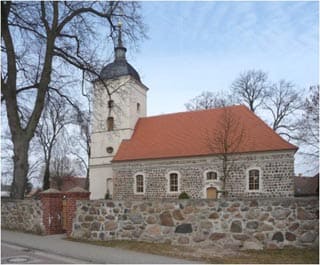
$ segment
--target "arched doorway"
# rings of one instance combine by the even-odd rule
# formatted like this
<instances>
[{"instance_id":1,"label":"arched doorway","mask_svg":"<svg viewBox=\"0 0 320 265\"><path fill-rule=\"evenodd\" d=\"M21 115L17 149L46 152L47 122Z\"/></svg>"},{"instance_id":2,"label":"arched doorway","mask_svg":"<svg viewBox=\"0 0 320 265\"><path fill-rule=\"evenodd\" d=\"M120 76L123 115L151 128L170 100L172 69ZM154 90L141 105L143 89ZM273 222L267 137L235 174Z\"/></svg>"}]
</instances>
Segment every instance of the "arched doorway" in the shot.
<instances>
[{"instance_id":1,"label":"arched doorway","mask_svg":"<svg viewBox=\"0 0 320 265\"><path fill-rule=\"evenodd\" d=\"M217 197L217 189L213 187L208 187L206 191L207 197L207 199L216 199Z\"/></svg>"}]
</instances>

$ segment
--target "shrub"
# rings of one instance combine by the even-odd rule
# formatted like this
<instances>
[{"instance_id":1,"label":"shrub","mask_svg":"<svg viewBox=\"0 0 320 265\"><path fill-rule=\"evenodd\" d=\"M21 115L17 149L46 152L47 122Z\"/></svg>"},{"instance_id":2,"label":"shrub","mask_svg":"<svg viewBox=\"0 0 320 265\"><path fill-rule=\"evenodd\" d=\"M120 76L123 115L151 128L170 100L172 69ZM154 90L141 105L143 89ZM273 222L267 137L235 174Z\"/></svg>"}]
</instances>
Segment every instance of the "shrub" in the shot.
<instances>
[{"instance_id":1,"label":"shrub","mask_svg":"<svg viewBox=\"0 0 320 265\"><path fill-rule=\"evenodd\" d=\"M189 199L190 198L188 194L186 192L182 192L179 196L178 198L181 199Z\"/></svg>"}]
</instances>

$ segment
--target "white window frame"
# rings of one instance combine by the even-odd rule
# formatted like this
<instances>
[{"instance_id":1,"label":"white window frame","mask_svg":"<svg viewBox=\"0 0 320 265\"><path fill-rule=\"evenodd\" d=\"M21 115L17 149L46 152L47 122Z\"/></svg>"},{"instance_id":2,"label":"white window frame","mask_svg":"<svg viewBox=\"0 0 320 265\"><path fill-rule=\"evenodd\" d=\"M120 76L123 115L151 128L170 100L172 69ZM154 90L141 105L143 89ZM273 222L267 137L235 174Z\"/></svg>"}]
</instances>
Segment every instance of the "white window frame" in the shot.
<instances>
[{"instance_id":1,"label":"white window frame","mask_svg":"<svg viewBox=\"0 0 320 265\"><path fill-rule=\"evenodd\" d=\"M218 171L213 169L207 169L209 170L205 170L203 174L204 178L205 181L208 182L216 181L220 181L220 175ZM207 173L208 173L210 172L215 172L217 175L217 179L208 180L207 177Z\"/></svg>"},{"instance_id":2,"label":"white window frame","mask_svg":"<svg viewBox=\"0 0 320 265\"><path fill-rule=\"evenodd\" d=\"M176 171L170 171L169 173L168 171L167 178L167 193L171 194L175 194L180 193L180 186L181 176L180 172ZM171 191L170 188L170 175L173 174L177 174L177 182L178 180L177 187L177 191Z\"/></svg>"},{"instance_id":3,"label":"white window frame","mask_svg":"<svg viewBox=\"0 0 320 265\"><path fill-rule=\"evenodd\" d=\"M146 190L146 183L145 179L146 181L145 174L143 173L139 172L135 174L134 177L134 194L138 195L142 195L145 194ZM142 175L143 179L143 192L137 192L137 178L135 178L139 175Z\"/></svg>"},{"instance_id":4,"label":"white window frame","mask_svg":"<svg viewBox=\"0 0 320 265\"><path fill-rule=\"evenodd\" d=\"M246 192L262 192L263 188L263 172L261 168L259 167L251 167L246 170ZM259 172L259 189L251 190L249 188L249 172L252 170L258 170Z\"/></svg>"}]
</instances>

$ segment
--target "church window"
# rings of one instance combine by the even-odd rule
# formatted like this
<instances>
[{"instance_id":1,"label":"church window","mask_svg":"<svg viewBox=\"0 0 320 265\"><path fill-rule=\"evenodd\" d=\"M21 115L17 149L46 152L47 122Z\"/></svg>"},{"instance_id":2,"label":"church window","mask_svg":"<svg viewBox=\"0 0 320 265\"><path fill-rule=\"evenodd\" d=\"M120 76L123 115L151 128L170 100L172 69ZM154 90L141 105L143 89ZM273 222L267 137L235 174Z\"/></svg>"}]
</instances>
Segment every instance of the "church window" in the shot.
<instances>
[{"instance_id":1,"label":"church window","mask_svg":"<svg viewBox=\"0 0 320 265\"><path fill-rule=\"evenodd\" d=\"M169 176L169 191L172 192L178 192L178 174L176 173L171 173Z\"/></svg>"},{"instance_id":2,"label":"church window","mask_svg":"<svg viewBox=\"0 0 320 265\"><path fill-rule=\"evenodd\" d=\"M109 131L113 131L114 129L114 118L112 117L108 117L107 122L107 130Z\"/></svg>"},{"instance_id":3,"label":"church window","mask_svg":"<svg viewBox=\"0 0 320 265\"><path fill-rule=\"evenodd\" d=\"M248 182L249 187L249 191L259 190L260 186L260 171L257 169L252 169L248 171L249 176L249 184Z\"/></svg>"},{"instance_id":4,"label":"church window","mask_svg":"<svg viewBox=\"0 0 320 265\"><path fill-rule=\"evenodd\" d=\"M140 103L137 103L137 112L140 112Z\"/></svg>"},{"instance_id":5,"label":"church window","mask_svg":"<svg viewBox=\"0 0 320 265\"><path fill-rule=\"evenodd\" d=\"M209 171L207 172L206 173L206 179L209 180L217 180L217 172L213 171Z\"/></svg>"},{"instance_id":6,"label":"church window","mask_svg":"<svg viewBox=\"0 0 320 265\"><path fill-rule=\"evenodd\" d=\"M139 174L135 176L135 193L144 193L144 176L141 174Z\"/></svg>"}]
</instances>

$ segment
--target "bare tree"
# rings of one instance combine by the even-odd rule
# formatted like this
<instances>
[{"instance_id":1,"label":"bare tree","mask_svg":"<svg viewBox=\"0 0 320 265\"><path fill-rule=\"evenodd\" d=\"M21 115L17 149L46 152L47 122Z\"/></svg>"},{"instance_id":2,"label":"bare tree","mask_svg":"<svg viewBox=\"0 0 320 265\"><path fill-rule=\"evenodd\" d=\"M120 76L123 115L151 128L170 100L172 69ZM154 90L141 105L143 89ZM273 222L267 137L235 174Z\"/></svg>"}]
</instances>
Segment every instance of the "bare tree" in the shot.
<instances>
[{"instance_id":1,"label":"bare tree","mask_svg":"<svg viewBox=\"0 0 320 265\"><path fill-rule=\"evenodd\" d=\"M239 77L232 83L233 94L239 103L247 105L251 111L255 112L259 106L260 108L264 101L265 97L269 94L268 89L269 85L268 84L268 77L266 73L260 70L249 70L249 71L241 73Z\"/></svg>"},{"instance_id":2,"label":"bare tree","mask_svg":"<svg viewBox=\"0 0 320 265\"><path fill-rule=\"evenodd\" d=\"M50 164L52 157L52 153L53 149L57 143L59 135L63 133L64 130L66 130L66 126L72 122L72 116L70 116L70 109L65 101L59 97L55 95L51 95L51 93L47 93L46 102L44 109L35 133L38 140L43 153L45 169L43 179L43 190L50 189Z\"/></svg>"},{"instance_id":3,"label":"bare tree","mask_svg":"<svg viewBox=\"0 0 320 265\"><path fill-rule=\"evenodd\" d=\"M81 69L99 78L97 70L100 63L96 54L99 50L99 44L104 43L99 39L101 28L94 26L98 24L105 25L106 34L112 39L114 33L116 20L122 18L123 28L123 33L132 40L136 40L144 36L144 29L139 13L139 7L137 2L114 1L97 2L57 1L19 2L1 1L2 67L1 85L2 89L2 99L5 103L7 116L13 144L14 158L14 165L11 195L15 198L23 199L28 169L28 151L30 142L33 137L44 107L46 94L50 88L62 93L61 87L67 86L73 78L72 72ZM20 113L22 106L20 96L28 91L33 95L29 98L30 114L23 120Z\"/></svg>"},{"instance_id":4,"label":"bare tree","mask_svg":"<svg viewBox=\"0 0 320 265\"><path fill-rule=\"evenodd\" d=\"M213 153L217 154L222 163L222 170L223 174L222 179L222 191L225 196L227 195L225 190L226 184L230 176L231 172L235 170L236 165L235 163L236 159L235 156L239 149L240 145L244 143L245 137L245 131L241 120L232 108L224 108L220 110L221 112L218 119L217 127L213 135L208 135L208 140L207 140L209 148L211 149Z\"/></svg>"},{"instance_id":5,"label":"bare tree","mask_svg":"<svg viewBox=\"0 0 320 265\"><path fill-rule=\"evenodd\" d=\"M319 171L319 85L315 86L311 86L309 89L309 95L305 100L302 109L303 113L301 118L297 120L296 126L297 128L295 132L294 139L305 149L301 153L314 165L312 169Z\"/></svg>"},{"instance_id":6,"label":"bare tree","mask_svg":"<svg viewBox=\"0 0 320 265\"><path fill-rule=\"evenodd\" d=\"M270 89L270 93L264 103L264 108L271 113L272 117L271 125L272 129L280 135L285 136L290 141L296 128L296 116L301 109L302 104L301 103L299 93L295 89L293 84L284 80L281 80L277 83L272 85Z\"/></svg>"},{"instance_id":7,"label":"bare tree","mask_svg":"<svg viewBox=\"0 0 320 265\"><path fill-rule=\"evenodd\" d=\"M232 102L228 99L229 98L221 93L217 93L215 94L213 93L208 91L204 91L198 96L197 96L189 101L189 102L185 104L186 109L190 111L206 109L209 109L221 107L232 105Z\"/></svg>"}]
</instances>

